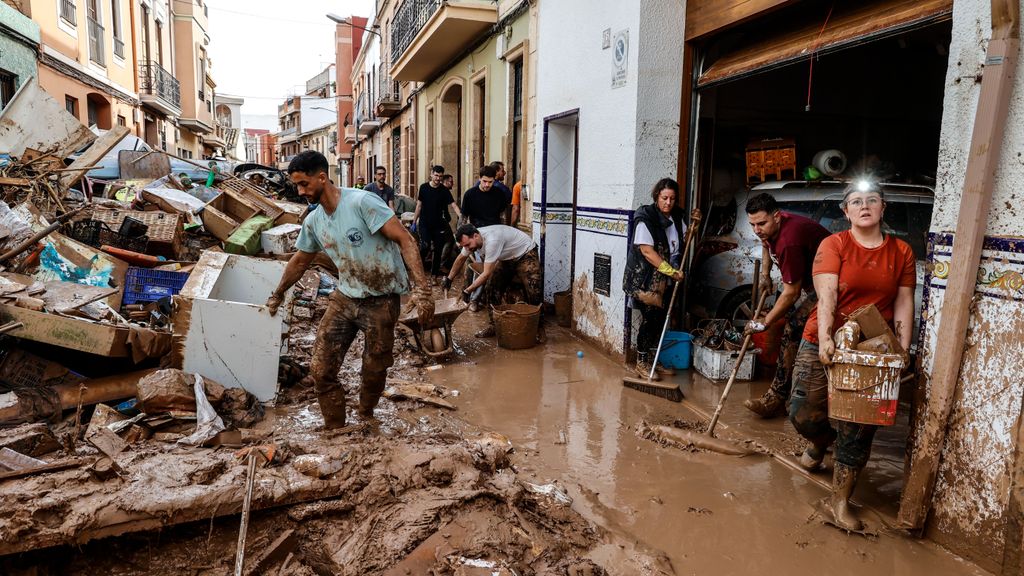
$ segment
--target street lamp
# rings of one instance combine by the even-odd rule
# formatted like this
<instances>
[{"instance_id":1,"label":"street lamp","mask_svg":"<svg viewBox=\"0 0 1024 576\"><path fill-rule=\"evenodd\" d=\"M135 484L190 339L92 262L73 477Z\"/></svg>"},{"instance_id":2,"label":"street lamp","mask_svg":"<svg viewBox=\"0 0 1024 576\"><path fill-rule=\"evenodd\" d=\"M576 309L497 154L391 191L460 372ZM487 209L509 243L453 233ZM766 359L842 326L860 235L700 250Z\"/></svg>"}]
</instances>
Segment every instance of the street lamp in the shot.
<instances>
[{"instance_id":1,"label":"street lamp","mask_svg":"<svg viewBox=\"0 0 1024 576\"><path fill-rule=\"evenodd\" d=\"M351 26L365 31L378 36L382 40L382 36L375 30L380 27L375 23L371 29L356 25L348 18L344 18L332 13L328 13L325 17L337 23Z\"/></svg>"}]
</instances>

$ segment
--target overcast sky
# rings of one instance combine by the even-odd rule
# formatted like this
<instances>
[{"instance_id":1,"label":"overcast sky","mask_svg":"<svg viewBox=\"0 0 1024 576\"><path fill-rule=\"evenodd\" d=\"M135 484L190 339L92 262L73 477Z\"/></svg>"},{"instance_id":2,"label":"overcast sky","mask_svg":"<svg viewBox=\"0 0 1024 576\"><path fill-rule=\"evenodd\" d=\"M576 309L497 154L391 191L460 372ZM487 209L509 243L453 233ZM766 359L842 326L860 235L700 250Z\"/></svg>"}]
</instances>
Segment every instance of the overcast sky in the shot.
<instances>
[{"instance_id":1,"label":"overcast sky","mask_svg":"<svg viewBox=\"0 0 1024 576\"><path fill-rule=\"evenodd\" d=\"M306 81L335 61L334 36L335 24L324 16L331 12L344 17L352 15L372 17L375 0L207 0L209 16L210 55L213 64L212 73L217 85L216 92L244 97L243 116L250 116L250 122L243 122L243 127L271 127L255 125L267 122L275 123L278 105L291 93L303 94Z\"/></svg>"}]
</instances>

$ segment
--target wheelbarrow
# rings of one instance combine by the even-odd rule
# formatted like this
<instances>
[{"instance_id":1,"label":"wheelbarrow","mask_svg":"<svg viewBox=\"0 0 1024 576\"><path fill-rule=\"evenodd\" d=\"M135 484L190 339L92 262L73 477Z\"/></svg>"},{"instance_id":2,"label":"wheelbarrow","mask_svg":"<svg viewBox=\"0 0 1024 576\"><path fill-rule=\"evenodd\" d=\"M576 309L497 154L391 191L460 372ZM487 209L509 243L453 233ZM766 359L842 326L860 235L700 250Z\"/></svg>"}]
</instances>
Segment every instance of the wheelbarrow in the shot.
<instances>
[{"instance_id":1,"label":"wheelbarrow","mask_svg":"<svg viewBox=\"0 0 1024 576\"><path fill-rule=\"evenodd\" d=\"M446 358L453 350L452 326L457 318L469 308L460 298L444 298L435 301L435 312L432 320L424 325L420 323L415 306L408 310L399 318L399 323L404 327L418 349L427 356L439 360Z\"/></svg>"}]
</instances>

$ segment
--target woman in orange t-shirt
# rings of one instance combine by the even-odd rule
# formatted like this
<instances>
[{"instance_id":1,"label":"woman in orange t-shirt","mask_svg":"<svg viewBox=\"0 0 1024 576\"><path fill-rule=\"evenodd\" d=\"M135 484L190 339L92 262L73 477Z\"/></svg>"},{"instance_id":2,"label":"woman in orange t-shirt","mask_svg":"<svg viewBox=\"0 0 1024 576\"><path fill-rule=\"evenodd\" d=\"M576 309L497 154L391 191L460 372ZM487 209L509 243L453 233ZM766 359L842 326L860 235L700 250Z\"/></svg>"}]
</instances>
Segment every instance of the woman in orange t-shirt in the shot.
<instances>
[{"instance_id":1,"label":"woman in orange t-shirt","mask_svg":"<svg viewBox=\"0 0 1024 576\"><path fill-rule=\"evenodd\" d=\"M876 184L861 182L848 186L841 205L852 229L829 236L820 244L813 264L812 275L818 303L808 319L793 370L793 391L789 406L790 419L797 431L811 443L800 458L801 465L810 470L820 467L829 444L835 441L834 457L833 493L828 503L837 526L849 530L862 530L862 522L850 511L848 503L858 476L869 458L876 426L828 419L828 393L825 366L831 364L835 349L833 334L848 315L865 305L874 304L897 334L904 349L909 349L913 325L915 274L915 258L909 244L883 233L881 227L885 206L882 190Z\"/></svg>"}]
</instances>

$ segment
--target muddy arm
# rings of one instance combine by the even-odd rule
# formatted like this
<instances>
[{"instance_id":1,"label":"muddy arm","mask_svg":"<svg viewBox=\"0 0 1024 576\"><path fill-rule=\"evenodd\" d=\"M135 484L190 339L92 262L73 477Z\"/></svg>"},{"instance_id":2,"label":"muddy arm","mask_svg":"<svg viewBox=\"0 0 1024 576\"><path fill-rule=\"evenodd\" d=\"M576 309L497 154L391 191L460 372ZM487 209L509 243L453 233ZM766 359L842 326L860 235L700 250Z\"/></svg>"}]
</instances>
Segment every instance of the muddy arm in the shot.
<instances>
[{"instance_id":1,"label":"muddy arm","mask_svg":"<svg viewBox=\"0 0 1024 576\"><path fill-rule=\"evenodd\" d=\"M837 302L838 274L819 274L813 277L814 288L818 296L817 313L819 344L819 355L823 364L830 365L835 346L832 337L834 318Z\"/></svg>"},{"instance_id":2,"label":"muddy arm","mask_svg":"<svg viewBox=\"0 0 1024 576\"><path fill-rule=\"evenodd\" d=\"M498 262L485 262L482 273L478 275L475 281L464 289L464 293L471 293L480 287L484 285L491 276Z\"/></svg>"},{"instance_id":3,"label":"muddy arm","mask_svg":"<svg viewBox=\"0 0 1024 576\"><path fill-rule=\"evenodd\" d=\"M894 305L894 318L897 334L901 345L905 351L909 351L912 339L913 327L914 301L914 287L900 286L897 295Z\"/></svg>"},{"instance_id":4,"label":"muddy arm","mask_svg":"<svg viewBox=\"0 0 1024 576\"><path fill-rule=\"evenodd\" d=\"M317 254L308 252L296 251L289 260L278 286L274 291L273 296L282 297L285 292L300 279L313 261Z\"/></svg>"},{"instance_id":5,"label":"muddy arm","mask_svg":"<svg viewBox=\"0 0 1024 576\"><path fill-rule=\"evenodd\" d=\"M422 264L417 244L413 236L400 222L397 217L392 216L379 231L387 238L399 245L403 260L412 277L414 283L419 287L428 287L426 276ZM421 203L417 201L417 215Z\"/></svg>"},{"instance_id":6,"label":"muddy arm","mask_svg":"<svg viewBox=\"0 0 1024 576\"><path fill-rule=\"evenodd\" d=\"M460 252L453 264L450 272L448 276L449 280L454 280L462 271L464 265L468 258L468 257Z\"/></svg>"},{"instance_id":7,"label":"muddy arm","mask_svg":"<svg viewBox=\"0 0 1024 576\"><path fill-rule=\"evenodd\" d=\"M783 283L782 293L776 301L771 311L766 315L763 323L767 326L771 325L781 317L785 315L787 312L799 298L801 292L802 284L802 280L798 280L792 284Z\"/></svg>"},{"instance_id":8,"label":"muddy arm","mask_svg":"<svg viewBox=\"0 0 1024 576\"><path fill-rule=\"evenodd\" d=\"M665 261L657 252L653 246L643 244L639 246L641 253L648 262L650 264L657 270L661 264ZM681 281L683 278L682 270L678 270L676 274L671 277L677 281Z\"/></svg>"}]
</instances>

